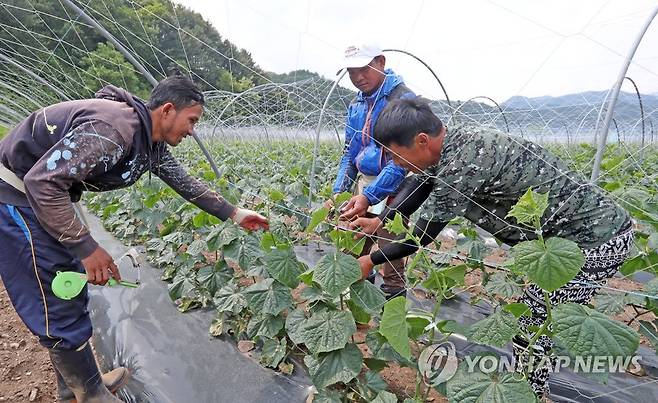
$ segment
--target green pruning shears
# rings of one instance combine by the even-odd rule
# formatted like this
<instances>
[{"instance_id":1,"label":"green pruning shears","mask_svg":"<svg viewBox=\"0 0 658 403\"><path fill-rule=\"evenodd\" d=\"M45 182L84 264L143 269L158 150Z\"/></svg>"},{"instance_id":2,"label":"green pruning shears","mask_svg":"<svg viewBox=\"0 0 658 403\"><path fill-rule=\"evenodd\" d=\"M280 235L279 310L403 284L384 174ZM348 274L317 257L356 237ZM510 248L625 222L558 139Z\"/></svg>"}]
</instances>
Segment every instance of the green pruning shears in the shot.
<instances>
[{"instance_id":1,"label":"green pruning shears","mask_svg":"<svg viewBox=\"0 0 658 403\"><path fill-rule=\"evenodd\" d=\"M51 285L51 288L55 296L61 299L70 300L78 296L88 281L86 274L72 271L57 272L57 273ZM129 288L138 288L140 284L140 274L139 270L140 266L138 258L139 254L135 249L131 249L117 260L117 264L121 260L126 257L130 258L134 268L136 268L138 277L134 282L124 280L118 281L113 278L109 279L106 285L111 287L116 286L121 286Z\"/></svg>"}]
</instances>

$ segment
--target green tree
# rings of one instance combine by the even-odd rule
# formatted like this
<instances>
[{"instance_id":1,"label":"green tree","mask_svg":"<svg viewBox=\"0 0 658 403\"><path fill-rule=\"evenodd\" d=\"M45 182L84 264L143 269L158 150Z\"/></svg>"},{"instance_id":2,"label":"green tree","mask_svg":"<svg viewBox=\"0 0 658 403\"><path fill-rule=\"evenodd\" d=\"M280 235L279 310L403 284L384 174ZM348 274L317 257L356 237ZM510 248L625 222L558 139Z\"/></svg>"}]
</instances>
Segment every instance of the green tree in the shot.
<instances>
[{"instance_id":1,"label":"green tree","mask_svg":"<svg viewBox=\"0 0 658 403\"><path fill-rule=\"evenodd\" d=\"M80 61L80 65L85 71L84 78L85 84L90 90L95 91L108 84L111 84L125 89L143 98L147 98L149 93L149 85L143 77L124 57L120 52L116 50L112 44L108 43L99 43L95 50L91 52Z\"/></svg>"}]
</instances>

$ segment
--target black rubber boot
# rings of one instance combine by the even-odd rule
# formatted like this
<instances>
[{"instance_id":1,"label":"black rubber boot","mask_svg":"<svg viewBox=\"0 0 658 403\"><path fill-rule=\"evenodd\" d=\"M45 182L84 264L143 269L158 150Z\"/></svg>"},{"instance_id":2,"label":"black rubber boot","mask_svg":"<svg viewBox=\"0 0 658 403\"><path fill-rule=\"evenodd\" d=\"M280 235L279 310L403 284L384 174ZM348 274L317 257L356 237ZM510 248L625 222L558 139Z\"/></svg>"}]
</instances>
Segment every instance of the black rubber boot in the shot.
<instances>
[{"instance_id":1,"label":"black rubber boot","mask_svg":"<svg viewBox=\"0 0 658 403\"><path fill-rule=\"evenodd\" d=\"M115 393L126 384L130 377L130 373L128 369L124 367L118 367L102 375L102 379L103 383L111 393ZM57 379L57 385L58 389L57 398L57 403L72 403L76 402L74 393L71 390L66 384L59 371L55 367L55 371Z\"/></svg>"},{"instance_id":2,"label":"black rubber boot","mask_svg":"<svg viewBox=\"0 0 658 403\"><path fill-rule=\"evenodd\" d=\"M57 402L69 402L75 399L75 397L73 393L65 382L62 376L57 368L53 362L53 366L56 377L57 383Z\"/></svg>"},{"instance_id":3,"label":"black rubber boot","mask_svg":"<svg viewBox=\"0 0 658 403\"><path fill-rule=\"evenodd\" d=\"M49 350L50 357L53 364L58 375L58 388L62 380L68 387L73 393L77 403L114 403L122 401L112 395L104 384L89 343L85 343L84 346L77 350L59 350L53 349Z\"/></svg>"}]
</instances>

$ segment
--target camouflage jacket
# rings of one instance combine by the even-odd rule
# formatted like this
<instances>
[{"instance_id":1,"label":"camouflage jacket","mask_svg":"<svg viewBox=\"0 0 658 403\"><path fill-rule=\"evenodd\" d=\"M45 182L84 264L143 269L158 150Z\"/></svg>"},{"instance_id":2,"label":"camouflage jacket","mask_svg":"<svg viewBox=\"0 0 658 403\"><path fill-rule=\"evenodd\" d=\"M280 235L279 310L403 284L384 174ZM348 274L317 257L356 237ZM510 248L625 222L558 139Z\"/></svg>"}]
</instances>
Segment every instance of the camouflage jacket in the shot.
<instances>
[{"instance_id":1,"label":"camouflage jacket","mask_svg":"<svg viewBox=\"0 0 658 403\"><path fill-rule=\"evenodd\" d=\"M541 220L543 237L557 236L572 240L584 249L594 248L609 240L625 227L630 220L628 214L599 188L591 184L581 175L569 169L567 165L547 150L534 143L493 130L463 125L447 131L440 161L425 171L433 183L433 189L420 211L421 218L431 221L448 221L457 216L463 216L502 241L511 244L530 239L537 239L533 229L518 224L514 218L506 216L512 207L529 188L540 193L549 193L549 204Z\"/></svg>"}]
</instances>

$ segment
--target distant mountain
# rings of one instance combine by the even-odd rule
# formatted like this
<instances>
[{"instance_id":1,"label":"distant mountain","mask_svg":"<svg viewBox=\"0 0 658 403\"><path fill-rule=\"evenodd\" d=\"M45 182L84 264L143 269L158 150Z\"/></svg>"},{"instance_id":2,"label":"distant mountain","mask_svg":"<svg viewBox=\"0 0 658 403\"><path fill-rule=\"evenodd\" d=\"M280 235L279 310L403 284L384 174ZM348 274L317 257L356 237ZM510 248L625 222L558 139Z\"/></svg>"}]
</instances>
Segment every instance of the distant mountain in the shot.
<instances>
[{"instance_id":1,"label":"distant mountain","mask_svg":"<svg viewBox=\"0 0 658 403\"><path fill-rule=\"evenodd\" d=\"M596 125L600 110L603 118L607 105L607 91L588 91L555 97L549 96L532 97L514 96L502 103L501 106L510 125L524 128L547 131L558 134L575 133L591 133ZM620 136L639 136L642 131L642 116L638 96L634 93L620 92L614 111L612 126L614 131L618 132ZM658 94L641 94L642 105L644 113L645 134L649 135L658 129Z\"/></svg>"},{"instance_id":2,"label":"distant mountain","mask_svg":"<svg viewBox=\"0 0 658 403\"><path fill-rule=\"evenodd\" d=\"M588 91L566 95L530 97L514 96L500 104L500 109L488 100L467 101L453 100L449 106L446 101L433 101L432 106L437 115L446 120L463 118L516 134L532 136L584 137L592 136L597 126L597 119L602 119L605 114L607 91ZM620 92L613 117L611 128L613 135L617 134L619 138L641 137L643 122L645 135L653 138L658 132L658 94L641 94L644 113L644 121L642 120L637 94L627 92ZM285 74L266 73L272 81L284 84L297 82L297 91L304 93L301 98L316 97L310 104L299 105L296 109L302 113L323 104L324 98L334 82L308 70L297 70ZM328 109L336 113L339 120L355 93L342 87L337 87L328 105Z\"/></svg>"},{"instance_id":3,"label":"distant mountain","mask_svg":"<svg viewBox=\"0 0 658 403\"><path fill-rule=\"evenodd\" d=\"M578 93L565 95L556 97L548 96L543 96L530 98L521 96L514 96L501 104L506 109L510 108L521 109L531 108L536 109L571 107L584 105L591 106L600 106L606 101L607 91L589 91ZM639 107L637 95L634 93L624 92L620 92L617 104ZM643 105L646 110L655 110L658 106L658 94L641 94Z\"/></svg>"}]
</instances>

